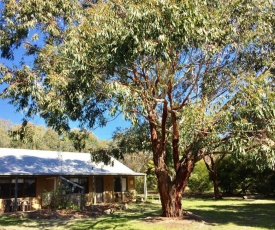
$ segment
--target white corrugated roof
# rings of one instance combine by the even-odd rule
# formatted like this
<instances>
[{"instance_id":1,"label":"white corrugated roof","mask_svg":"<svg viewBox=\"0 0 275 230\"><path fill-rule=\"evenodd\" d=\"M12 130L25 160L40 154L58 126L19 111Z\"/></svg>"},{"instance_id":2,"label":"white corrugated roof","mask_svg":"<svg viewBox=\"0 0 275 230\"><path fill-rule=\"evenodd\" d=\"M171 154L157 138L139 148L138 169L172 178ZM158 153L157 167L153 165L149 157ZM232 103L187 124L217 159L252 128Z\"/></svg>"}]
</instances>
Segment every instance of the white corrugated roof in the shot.
<instances>
[{"instance_id":1,"label":"white corrugated roof","mask_svg":"<svg viewBox=\"0 0 275 230\"><path fill-rule=\"evenodd\" d=\"M4 148L0 148L0 175L133 175L140 176L146 174L135 172L126 166L115 159L112 159L114 164L112 165L104 165L103 163L99 163L91 162L91 158L90 153L82 153L64 152L54 151L34 150L18 149Z\"/></svg>"}]
</instances>

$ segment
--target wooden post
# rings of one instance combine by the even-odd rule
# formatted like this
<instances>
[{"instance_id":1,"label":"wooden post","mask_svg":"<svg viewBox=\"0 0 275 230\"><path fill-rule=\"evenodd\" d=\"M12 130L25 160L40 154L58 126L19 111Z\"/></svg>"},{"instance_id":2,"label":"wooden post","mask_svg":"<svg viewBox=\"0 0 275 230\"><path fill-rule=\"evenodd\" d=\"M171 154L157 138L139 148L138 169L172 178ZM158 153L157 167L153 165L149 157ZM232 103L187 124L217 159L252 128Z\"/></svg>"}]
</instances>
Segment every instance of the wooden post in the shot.
<instances>
[{"instance_id":1,"label":"wooden post","mask_svg":"<svg viewBox=\"0 0 275 230\"><path fill-rule=\"evenodd\" d=\"M84 192L85 188L83 185L83 188L81 192L81 196L80 207L81 210L84 210L85 205L84 202L84 197L85 193Z\"/></svg>"},{"instance_id":2,"label":"wooden post","mask_svg":"<svg viewBox=\"0 0 275 230\"><path fill-rule=\"evenodd\" d=\"M17 202L18 202L17 198L18 192L18 176L16 176L15 183L14 196L14 200L13 211L16 212L17 212L17 208L18 206Z\"/></svg>"},{"instance_id":3,"label":"wooden post","mask_svg":"<svg viewBox=\"0 0 275 230\"><path fill-rule=\"evenodd\" d=\"M93 182L93 187L92 192L93 190L93 196L92 194L93 198L92 196L93 202L93 204L96 205L96 189L95 185L96 187L95 182L95 176L93 176L93 180L92 184Z\"/></svg>"},{"instance_id":4,"label":"wooden post","mask_svg":"<svg viewBox=\"0 0 275 230\"><path fill-rule=\"evenodd\" d=\"M144 176L144 198L146 201L147 197L147 179L145 174Z\"/></svg>"},{"instance_id":5,"label":"wooden post","mask_svg":"<svg viewBox=\"0 0 275 230\"><path fill-rule=\"evenodd\" d=\"M121 196L121 202L123 202L123 197L122 184L122 176L120 176L120 182Z\"/></svg>"}]
</instances>

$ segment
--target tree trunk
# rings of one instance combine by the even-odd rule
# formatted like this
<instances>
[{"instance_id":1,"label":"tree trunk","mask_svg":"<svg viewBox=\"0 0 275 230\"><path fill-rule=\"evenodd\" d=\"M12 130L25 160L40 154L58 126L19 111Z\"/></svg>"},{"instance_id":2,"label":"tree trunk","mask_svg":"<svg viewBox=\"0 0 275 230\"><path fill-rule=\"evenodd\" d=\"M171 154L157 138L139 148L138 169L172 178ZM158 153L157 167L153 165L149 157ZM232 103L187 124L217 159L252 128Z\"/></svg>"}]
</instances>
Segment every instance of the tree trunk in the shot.
<instances>
[{"instance_id":1,"label":"tree trunk","mask_svg":"<svg viewBox=\"0 0 275 230\"><path fill-rule=\"evenodd\" d=\"M219 185L218 178L218 173L217 171L219 163L220 163L225 156L225 154L224 154L215 160L211 154L208 154L210 155L204 157L203 159L205 163L205 165L208 171L210 179L212 180L214 189L214 196L216 200L218 200L222 198L222 196L220 193L218 185ZM208 157L208 160L205 158Z\"/></svg>"},{"instance_id":2,"label":"tree trunk","mask_svg":"<svg viewBox=\"0 0 275 230\"><path fill-rule=\"evenodd\" d=\"M165 170L156 171L158 182L158 187L160 195L162 207L162 216L167 217L181 217L183 216L182 209L182 205L181 203L182 199L182 195L187 185L187 183L193 168L193 162L189 161L187 164L182 166L178 171L173 181L171 181L171 178L168 172Z\"/></svg>"},{"instance_id":3,"label":"tree trunk","mask_svg":"<svg viewBox=\"0 0 275 230\"><path fill-rule=\"evenodd\" d=\"M161 123L161 129L157 124L158 117L156 107L156 102L154 102L152 107L148 109L150 130L153 154L154 163L155 169L155 173L157 177L158 183L158 188L160 195L162 207L162 216L167 217L182 217L182 207L181 203L182 195L186 186L194 165L194 159L188 159L187 157L181 161L179 158L179 128L177 122L176 114L172 112L171 119L173 129L172 146L173 146L172 151L173 161L175 176L172 176L169 171L168 167L166 164L166 155L167 139L166 126L168 114L167 101L164 101L163 108L162 118Z\"/></svg>"},{"instance_id":4,"label":"tree trunk","mask_svg":"<svg viewBox=\"0 0 275 230\"><path fill-rule=\"evenodd\" d=\"M214 189L214 196L216 200L218 200L222 198L222 197L219 190L218 183L217 173L215 171L212 176L213 185Z\"/></svg>"}]
</instances>

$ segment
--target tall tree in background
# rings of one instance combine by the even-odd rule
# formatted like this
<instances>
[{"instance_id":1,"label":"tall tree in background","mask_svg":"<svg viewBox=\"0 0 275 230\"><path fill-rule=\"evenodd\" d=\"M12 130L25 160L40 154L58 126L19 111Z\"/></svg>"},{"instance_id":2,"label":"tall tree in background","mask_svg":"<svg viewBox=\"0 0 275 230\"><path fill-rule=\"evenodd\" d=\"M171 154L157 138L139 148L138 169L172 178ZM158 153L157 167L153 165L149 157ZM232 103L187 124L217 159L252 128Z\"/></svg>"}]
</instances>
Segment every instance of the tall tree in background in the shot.
<instances>
[{"instance_id":1,"label":"tall tree in background","mask_svg":"<svg viewBox=\"0 0 275 230\"><path fill-rule=\"evenodd\" d=\"M9 135L12 137L11 146L12 147L16 148L35 149L44 149L46 148L46 144L43 139L44 136L46 132L46 128L43 126L37 126L32 123L25 122L21 125L17 124L18 125L13 125L9 131Z\"/></svg>"},{"instance_id":2,"label":"tall tree in background","mask_svg":"<svg viewBox=\"0 0 275 230\"><path fill-rule=\"evenodd\" d=\"M48 128L45 133L43 137L44 144L45 146L44 150L61 150L63 151L61 147L61 139L57 132L52 129Z\"/></svg>"},{"instance_id":3,"label":"tall tree in background","mask_svg":"<svg viewBox=\"0 0 275 230\"><path fill-rule=\"evenodd\" d=\"M67 133L68 137L72 142L75 149L80 152L88 152L92 149L97 147L97 143L98 141L96 137L90 132L86 130L72 129L68 134Z\"/></svg>"},{"instance_id":4,"label":"tall tree in background","mask_svg":"<svg viewBox=\"0 0 275 230\"><path fill-rule=\"evenodd\" d=\"M187 145L194 144L193 139L201 132L201 139L195 142L198 151L204 150L203 158L211 179L213 182L215 199L221 198L218 187L218 177L217 172L219 165L226 155L232 155L236 159L243 157L252 160L256 163L254 167L262 167L275 169L274 158L274 121L275 116L274 101L274 92L272 88L272 80L267 80L264 75L253 79L246 79L242 82L246 82L239 92L224 103L219 102L214 104L214 107L195 103L190 107L186 106L184 112L184 117L186 122L184 126L180 126L182 141L182 145Z\"/></svg>"},{"instance_id":5,"label":"tall tree in background","mask_svg":"<svg viewBox=\"0 0 275 230\"><path fill-rule=\"evenodd\" d=\"M274 96L272 90L273 78L269 71L274 63L274 5L273 1L259 0L208 1L148 0L131 1L126 0L100 1L90 7L84 7L76 1L55 0L51 1L22 1L6 0L2 14L0 33L2 38L0 45L3 57L12 58L12 48L17 47L24 42L28 54L34 54L34 66L28 66L23 63L19 68L2 67L2 81L9 85L1 94L3 98L8 98L20 109L25 109L27 117L37 113L46 120L47 124L59 130L68 129L70 120L77 120L83 125L91 127L98 123L102 125L106 124L106 110L115 116L119 112L123 112L125 118L131 120L133 124L146 121L149 125L152 152L161 200L163 217L182 216L181 198L195 163L206 155L221 148L235 150L241 154L247 154L253 142L252 155L264 158L273 165L274 142L270 137L274 127ZM187 133L191 138L186 138L185 129L195 114L197 121L193 132ZM41 44L26 40L31 32L41 32L32 36L33 41L39 36L45 41ZM265 121L261 128L248 118L251 111L257 119ZM228 144L215 146L216 141ZM211 143L208 148L209 139ZM172 166L167 165L168 161Z\"/></svg>"},{"instance_id":6,"label":"tall tree in background","mask_svg":"<svg viewBox=\"0 0 275 230\"><path fill-rule=\"evenodd\" d=\"M21 125L17 124L12 124L7 132L7 133L11 139L10 144L6 147L13 148L17 148L30 149L37 150L35 149L44 150L59 150L60 142L60 137L57 132L51 129L48 129L42 125L38 126L30 122L23 122Z\"/></svg>"},{"instance_id":7,"label":"tall tree in background","mask_svg":"<svg viewBox=\"0 0 275 230\"><path fill-rule=\"evenodd\" d=\"M215 199L217 200L222 198L222 196L219 189L218 170L219 165L226 155L224 152L223 154L219 154L213 155L214 154L209 154L203 158L205 165L209 174L209 178L210 178L213 184L214 194Z\"/></svg>"},{"instance_id":8,"label":"tall tree in background","mask_svg":"<svg viewBox=\"0 0 275 230\"><path fill-rule=\"evenodd\" d=\"M37 126L29 122L25 122L21 125L17 124L12 124L12 122L8 120L0 119L0 126L1 134L0 147L13 148L37 149L41 150L45 150L77 152L88 152L92 149L102 148L108 146L108 142L103 144L99 141L93 133L86 130L73 129L67 133L61 136L55 131L53 129L47 128L41 125Z\"/></svg>"},{"instance_id":9,"label":"tall tree in background","mask_svg":"<svg viewBox=\"0 0 275 230\"><path fill-rule=\"evenodd\" d=\"M9 131L12 125L11 121L3 119L0 118L0 147L3 148L9 147L10 145L11 140L12 140L9 134Z\"/></svg>"}]
</instances>

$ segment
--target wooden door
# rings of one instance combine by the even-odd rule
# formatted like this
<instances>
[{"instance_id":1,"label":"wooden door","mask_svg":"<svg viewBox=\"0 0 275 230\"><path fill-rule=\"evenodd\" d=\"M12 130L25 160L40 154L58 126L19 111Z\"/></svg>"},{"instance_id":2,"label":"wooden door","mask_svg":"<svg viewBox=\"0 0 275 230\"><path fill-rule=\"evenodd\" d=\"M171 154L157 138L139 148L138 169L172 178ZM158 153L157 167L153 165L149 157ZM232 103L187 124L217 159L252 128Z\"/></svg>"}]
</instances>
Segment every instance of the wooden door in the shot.
<instances>
[{"instance_id":1,"label":"wooden door","mask_svg":"<svg viewBox=\"0 0 275 230\"><path fill-rule=\"evenodd\" d=\"M103 202L103 178L101 177L97 177L95 181L96 183L96 202L99 203Z\"/></svg>"}]
</instances>

